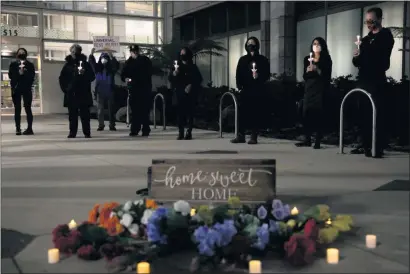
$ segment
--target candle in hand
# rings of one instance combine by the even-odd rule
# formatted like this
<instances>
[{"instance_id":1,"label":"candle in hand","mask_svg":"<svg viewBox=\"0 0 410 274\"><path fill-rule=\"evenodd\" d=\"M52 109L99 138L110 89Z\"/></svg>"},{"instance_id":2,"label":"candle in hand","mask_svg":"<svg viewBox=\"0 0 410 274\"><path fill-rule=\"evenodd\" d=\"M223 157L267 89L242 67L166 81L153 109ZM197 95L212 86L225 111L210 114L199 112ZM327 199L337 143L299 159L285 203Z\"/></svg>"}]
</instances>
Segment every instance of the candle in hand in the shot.
<instances>
[{"instance_id":1,"label":"candle in hand","mask_svg":"<svg viewBox=\"0 0 410 274\"><path fill-rule=\"evenodd\" d=\"M335 248L328 248L327 251L327 263L330 264L338 264L339 260L339 250Z\"/></svg>"},{"instance_id":2,"label":"candle in hand","mask_svg":"<svg viewBox=\"0 0 410 274\"><path fill-rule=\"evenodd\" d=\"M82 69L82 62L81 60L78 68L79 73Z\"/></svg>"},{"instance_id":3,"label":"candle in hand","mask_svg":"<svg viewBox=\"0 0 410 274\"><path fill-rule=\"evenodd\" d=\"M253 260L249 261L249 273L255 274L259 274L262 273L261 261L257 260Z\"/></svg>"},{"instance_id":4,"label":"candle in hand","mask_svg":"<svg viewBox=\"0 0 410 274\"><path fill-rule=\"evenodd\" d=\"M150 264L146 262L141 262L137 264L137 273L140 274L149 274L150 272Z\"/></svg>"},{"instance_id":5,"label":"candle in hand","mask_svg":"<svg viewBox=\"0 0 410 274\"><path fill-rule=\"evenodd\" d=\"M55 248L51 249L49 249L48 252L48 263L50 264L54 264L59 262L59 249Z\"/></svg>"},{"instance_id":6,"label":"candle in hand","mask_svg":"<svg viewBox=\"0 0 410 274\"><path fill-rule=\"evenodd\" d=\"M361 40L360 42L360 40L361 36L359 35L357 35L357 40L355 44L356 44L358 49L360 49Z\"/></svg>"},{"instance_id":7,"label":"candle in hand","mask_svg":"<svg viewBox=\"0 0 410 274\"><path fill-rule=\"evenodd\" d=\"M72 219L68 225L70 230L75 229L77 226L76 222L73 220Z\"/></svg>"},{"instance_id":8,"label":"candle in hand","mask_svg":"<svg viewBox=\"0 0 410 274\"><path fill-rule=\"evenodd\" d=\"M20 66L19 64L20 69L23 69L25 66L23 61L20 61Z\"/></svg>"},{"instance_id":9,"label":"candle in hand","mask_svg":"<svg viewBox=\"0 0 410 274\"><path fill-rule=\"evenodd\" d=\"M179 66L178 67L178 62L176 59L174 62L174 66L175 70L177 70Z\"/></svg>"},{"instance_id":10,"label":"candle in hand","mask_svg":"<svg viewBox=\"0 0 410 274\"><path fill-rule=\"evenodd\" d=\"M312 65L313 58L313 54L314 53L310 52L310 58L309 56L310 65Z\"/></svg>"},{"instance_id":11,"label":"candle in hand","mask_svg":"<svg viewBox=\"0 0 410 274\"><path fill-rule=\"evenodd\" d=\"M377 244L377 239L376 235L366 235L366 247L370 249L372 249L376 248Z\"/></svg>"},{"instance_id":12,"label":"candle in hand","mask_svg":"<svg viewBox=\"0 0 410 274\"><path fill-rule=\"evenodd\" d=\"M298 209L295 207L291 210L291 215L298 215L299 213Z\"/></svg>"}]
</instances>

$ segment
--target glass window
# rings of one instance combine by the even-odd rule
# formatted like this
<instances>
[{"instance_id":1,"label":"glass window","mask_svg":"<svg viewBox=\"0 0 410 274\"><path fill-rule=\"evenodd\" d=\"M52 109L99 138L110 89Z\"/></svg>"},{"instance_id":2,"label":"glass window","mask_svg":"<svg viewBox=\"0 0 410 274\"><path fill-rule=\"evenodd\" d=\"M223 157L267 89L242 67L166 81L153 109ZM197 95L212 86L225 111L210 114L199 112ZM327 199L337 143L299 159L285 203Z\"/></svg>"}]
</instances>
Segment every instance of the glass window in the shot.
<instances>
[{"instance_id":1,"label":"glass window","mask_svg":"<svg viewBox=\"0 0 410 274\"><path fill-rule=\"evenodd\" d=\"M120 14L128 14L146 16L154 16L154 2L150 1L114 1L112 2L113 8L113 13Z\"/></svg>"},{"instance_id":2,"label":"glass window","mask_svg":"<svg viewBox=\"0 0 410 274\"><path fill-rule=\"evenodd\" d=\"M248 33L248 38L251 37L256 37L261 43L261 31L259 30L255 31L253 31Z\"/></svg>"},{"instance_id":3,"label":"glass window","mask_svg":"<svg viewBox=\"0 0 410 274\"><path fill-rule=\"evenodd\" d=\"M18 14L17 20L19 26L25 26L34 27L32 26L38 27L38 15L36 14Z\"/></svg>"},{"instance_id":4,"label":"glass window","mask_svg":"<svg viewBox=\"0 0 410 274\"><path fill-rule=\"evenodd\" d=\"M332 77L345 76L351 74L355 76L357 75L357 69L353 66L351 58L348 56L352 56L353 52L356 47L354 43L358 34L360 33L359 28L361 24L361 9L356 9L328 15L327 38L327 42L333 63L332 72Z\"/></svg>"},{"instance_id":5,"label":"glass window","mask_svg":"<svg viewBox=\"0 0 410 274\"><path fill-rule=\"evenodd\" d=\"M207 10L203 10L205 11L198 11L195 17L195 33L196 37L206 37L210 35L209 12L208 14Z\"/></svg>"},{"instance_id":6,"label":"glass window","mask_svg":"<svg viewBox=\"0 0 410 274\"><path fill-rule=\"evenodd\" d=\"M45 8L54 9L71 10L73 9L73 1L48 1L46 2L42 2Z\"/></svg>"},{"instance_id":7,"label":"glass window","mask_svg":"<svg viewBox=\"0 0 410 274\"><path fill-rule=\"evenodd\" d=\"M236 30L241 29L246 27L246 21L245 19L247 15L246 12L246 7L245 9L246 3L244 2L236 2L234 3L228 2L228 10L229 30Z\"/></svg>"},{"instance_id":8,"label":"glass window","mask_svg":"<svg viewBox=\"0 0 410 274\"><path fill-rule=\"evenodd\" d=\"M296 76L298 81L303 81L303 61L306 56L309 56L309 48L314 38L319 36L325 38L325 16L312 19L297 22L297 34L296 41L297 39L296 50L296 56L297 60L296 61L297 67L296 71L297 75Z\"/></svg>"},{"instance_id":9,"label":"glass window","mask_svg":"<svg viewBox=\"0 0 410 274\"><path fill-rule=\"evenodd\" d=\"M162 4L163 6L162 2L156 2L157 8L157 16L159 17L163 17L162 12Z\"/></svg>"},{"instance_id":10,"label":"glass window","mask_svg":"<svg viewBox=\"0 0 410 274\"><path fill-rule=\"evenodd\" d=\"M75 1L77 9L77 10L82 11L101 12L106 12L107 10L107 2L105 1Z\"/></svg>"},{"instance_id":11,"label":"glass window","mask_svg":"<svg viewBox=\"0 0 410 274\"><path fill-rule=\"evenodd\" d=\"M2 13L1 16L1 23L2 25L13 26L18 26L17 21L17 13Z\"/></svg>"},{"instance_id":12,"label":"glass window","mask_svg":"<svg viewBox=\"0 0 410 274\"><path fill-rule=\"evenodd\" d=\"M205 56L197 57L195 58L195 62L201 74L203 79L202 84L202 86L206 87L211 81L211 56L207 55Z\"/></svg>"},{"instance_id":13,"label":"glass window","mask_svg":"<svg viewBox=\"0 0 410 274\"><path fill-rule=\"evenodd\" d=\"M261 21L261 13L260 15L261 9L261 4L262 3L254 1L256 2L249 2L248 5L248 25L251 26L256 25L260 25Z\"/></svg>"},{"instance_id":14,"label":"glass window","mask_svg":"<svg viewBox=\"0 0 410 274\"><path fill-rule=\"evenodd\" d=\"M78 40L93 40L93 36L105 36L108 34L107 25L107 18L105 17L93 17L77 16L75 17L76 29L76 33L75 38Z\"/></svg>"},{"instance_id":15,"label":"glass window","mask_svg":"<svg viewBox=\"0 0 410 274\"><path fill-rule=\"evenodd\" d=\"M163 25L162 21L158 21L158 43L162 43L164 41L163 36Z\"/></svg>"},{"instance_id":16,"label":"glass window","mask_svg":"<svg viewBox=\"0 0 410 274\"><path fill-rule=\"evenodd\" d=\"M189 41L194 39L194 25L195 25L193 17L192 16L190 17L184 17L179 20L180 28L181 40L184 41Z\"/></svg>"},{"instance_id":17,"label":"glass window","mask_svg":"<svg viewBox=\"0 0 410 274\"><path fill-rule=\"evenodd\" d=\"M63 61L65 60L66 56L70 54L69 50L73 43L53 42L44 42L45 61L46 60ZM88 57L91 52L92 47L94 46L91 44L79 44L82 48L82 53ZM94 56L98 59L100 55L100 53L95 53Z\"/></svg>"},{"instance_id":18,"label":"glass window","mask_svg":"<svg viewBox=\"0 0 410 274\"><path fill-rule=\"evenodd\" d=\"M211 59L212 60L211 65L211 76L212 86L216 87L227 86L228 86L228 59L227 52L221 52L222 56L212 56ZM228 48L227 44L228 42L228 38L224 38L219 40L215 40L215 42L219 42L223 47Z\"/></svg>"},{"instance_id":19,"label":"glass window","mask_svg":"<svg viewBox=\"0 0 410 274\"><path fill-rule=\"evenodd\" d=\"M112 32L114 36L120 36L120 42L129 43L134 43L151 44L155 43L154 36L154 22L147 20L140 20L118 19L111 19L112 28Z\"/></svg>"},{"instance_id":20,"label":"glass window","mask_svg":"<svg viewBox=\"0 0 410 274\"><path fill-rule=\"evenodd\" d=\"M34 13L17 13L12 12L8 13L3 13L1 16L1 36L9 36L30 37L39 37L38 20L38 14Z\"/></svg>"},{"instance_id":21,"label":"glass window","mask_svg":"<svg viewBox=\"0 0 410 274\"><path fill-rule=\"evenodd\" d=\"M44 38L53 39L74 39L74 18L72 15L56 14L44 14L44 20L43 18L44 26Z\"/></svg>"},{"instance_id":22,"label":"glass window","mask_svg":"<svg viewBox=\"0 0 410 274\"><path fill-rule=\"evenodd\" d=\"M382 21L384 27L403 27L403 16L404 2L385 2L377 5L372 6L368 6L364 8L364 17L367 10L372 7L380 7L383 11L383 23ZM395 38L395 43L391 54L390 63L390 68L385 74L399 81L402 77L402 65L403 55L401 51L398 50L403 48L403 42L402 38ZM365 25L363 25L362 35L364 36L368 34L369 31Z\"/></svg>"},{"instance_id":23,"label":"glass window","mask_svg":"<svg viewBox=\"0 0 410 274\"><path fill-rule=\"evenodd\" d=\"M247 33L243 33L245 34L241 34L229 37L229 53L228 51L229 57L229 87L237 89L236 84L236 70L238 62L240 57L246 54L245 45L247 38Z\"/></svg>"},{"instance_id":24,"label":"glass window","mask_svg":"<svg viewBox=\"0 0 410 274\"><path fill-rule=\"evenodd\" d=\"M226 6L224 5L216 5L212 7L211 6L209 14L211 27L211 33L214 34L225 33L227 30L227 19Z\"/></svg>"}]
</instances>

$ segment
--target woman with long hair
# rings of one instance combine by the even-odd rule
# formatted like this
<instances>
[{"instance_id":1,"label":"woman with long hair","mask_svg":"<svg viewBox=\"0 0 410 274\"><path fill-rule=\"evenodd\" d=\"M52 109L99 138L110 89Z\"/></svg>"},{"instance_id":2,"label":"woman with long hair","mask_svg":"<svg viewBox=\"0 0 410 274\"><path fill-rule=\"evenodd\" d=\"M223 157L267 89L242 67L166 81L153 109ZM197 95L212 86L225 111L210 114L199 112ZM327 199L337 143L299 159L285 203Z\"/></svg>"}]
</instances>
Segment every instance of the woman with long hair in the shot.
<instances>
[{"instance_id":1,"label":"woman with long hair","mask_svg":"<svg viewBox=\"0 0 410 274\"><path fill-rule=\"evenodd\" d=\"M312 42L310 48L311 56L306 56L304 59L304 72L303 77L305 81L305 89L303 107L303 124L305 136L305 140L296 144L299 147L310 147L312 142L311 139L313 131L316 133L316 138L314 146L314 149L319 149L322 136L323 126L324 104L326 93L330 86L332 70L332 62L326 41L320 37L316 37Z\"/></svg>"}]
</instances>

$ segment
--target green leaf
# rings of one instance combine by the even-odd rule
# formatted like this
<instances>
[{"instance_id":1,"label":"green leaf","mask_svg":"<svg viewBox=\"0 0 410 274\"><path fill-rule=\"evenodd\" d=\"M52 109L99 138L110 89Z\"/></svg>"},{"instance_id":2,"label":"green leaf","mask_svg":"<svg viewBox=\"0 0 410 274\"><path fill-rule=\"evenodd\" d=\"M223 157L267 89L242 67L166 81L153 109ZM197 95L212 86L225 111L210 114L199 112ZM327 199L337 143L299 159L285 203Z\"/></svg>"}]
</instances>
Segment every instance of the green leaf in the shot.
<instances>
[{"instance_id":1,"label":"green leaf","mask_svg":"<svg viewBox=\"0 0 410 274\"><path fill-rule=\"evenodd\" d=\"M319 230L318 242L322 244L328 244L332 243L336 240L339 235L339 232L337 228L333 227L327 227Z\"/></svg>"}]
</instances>

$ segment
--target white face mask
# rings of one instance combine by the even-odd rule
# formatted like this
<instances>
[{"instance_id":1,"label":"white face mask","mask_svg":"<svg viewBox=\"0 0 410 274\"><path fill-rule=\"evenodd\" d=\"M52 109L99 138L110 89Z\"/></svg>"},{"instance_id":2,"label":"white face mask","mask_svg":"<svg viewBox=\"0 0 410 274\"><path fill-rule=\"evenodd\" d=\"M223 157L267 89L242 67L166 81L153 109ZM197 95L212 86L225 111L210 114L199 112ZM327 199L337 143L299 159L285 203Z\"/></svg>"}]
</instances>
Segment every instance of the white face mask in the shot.
<instances>
[{"instance_id":1,"label":"white face mask","mask_svg":"<svg viewBox=\"0 0 410 274\"><path fill-rule=\"evenodd\" d=\"M101 61L102 64L105 64L109 61L107 59L103 58Z\"/></svg>"},{"instance_id":2,"label":"white face mask","mask_svg":"<svg viewBox=\"0 0 410 274\"><path fill-rule=\"evenodd\" d=\"M321 52L321 46L315 45L313 45L313 51L316 52Z\"/></svg>"}]
</instances>

